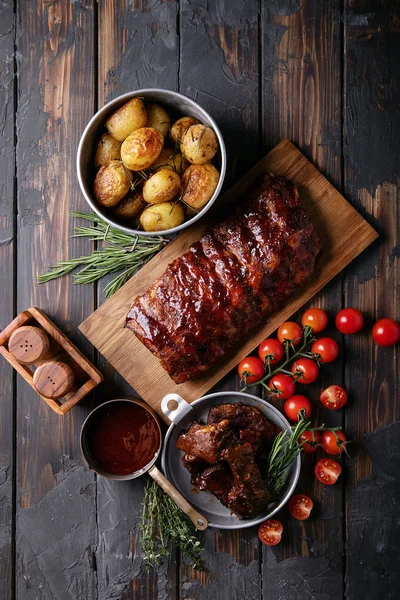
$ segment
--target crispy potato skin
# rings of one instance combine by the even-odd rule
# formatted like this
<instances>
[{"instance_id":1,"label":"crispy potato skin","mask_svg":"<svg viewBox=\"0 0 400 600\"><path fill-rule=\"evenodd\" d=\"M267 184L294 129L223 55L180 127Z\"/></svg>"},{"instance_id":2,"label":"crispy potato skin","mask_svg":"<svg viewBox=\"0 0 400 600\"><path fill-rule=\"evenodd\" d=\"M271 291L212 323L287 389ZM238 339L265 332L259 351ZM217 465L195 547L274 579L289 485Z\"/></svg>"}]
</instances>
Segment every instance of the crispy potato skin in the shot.
<instances>
[{"instance_id":1,"label":"crispy potato skin","mask_svg":"<svg viewBox=\"0 0 400 600\"><path fill-rule=\"evenodd\" d=\"M210 127L200 124L190 126L184 135L180 145L181 152L190 163L195 164L202 164L211 161L218 149L218 141L215 133Z\"/></svg>"},{"instance_id":2,"label":"crispy potato skin","mask_svg":"<svg viewBox=\"0 0 400 600\"><path fill-rule=\"evenodd\" d=\"M97 145L95 157L95 165L96 169L106 164L112 160L120 160L120 149L121 143L113 137L108 133L104 133L101 137Z\"/></svg>"},{"instance_id":3,"label":"crispy potato skin","mask_svg":"<svg viewBox=\"0 0 400 600\"><path fill-rule=\"evenodd\" d=\"M113 160L100 168L95 178L94 185L94 194L96 199L102 206L113 207L126 195L130 188L130 181L131 173L123 166L121 162L117 160Z\"/></svg>"},{"instance_id":4,"label":"crispy potato skin","mask_svg":"<svg viewBox=\"0 0 400 600\"><path fill-rule=\"evenodd\" d=\"M130 192L119 202L114 211L116 215L122 218L126 219L130 219L139 215L142 211L147 205L143 198L142 190L135 190Z\"/></svg>"},{"instance_id":5,"label":"crispy potato skin","mask_svg":"<svg viewBox=\"0 0 400 600\"><path fill-rule=\"evenodd\" d=\"M146 104L147 117L147 121L146 126L151 127L156 129L165 137L168 135L170 123L170 117L168 113L161 105L153 103Z\"/></svg>"},{"instance_id":6,"label":"crispy potato skin","mask_svg":"<svg viewBox=\"0 0 400 600\"><path fill-rule=\"evenodd\" d=\"M132 98L109 117L106 121L106 127L109 133L116 139L121 142L129 135L138 129L144 127L147 121L147 114L145 106L143 102L140 98Z\"/></svg>"},{"instance_id":7,"label":"crispy potato skin","mask_svg":"<svg viewBox=\"0 0 400 600\"><path fill-rule=\"evenodd\" d=\"M191 165L185 172L182 178L182 200L191 207L197 210L202 209L212 197L218 184L220 175L217 169L210 163Z\"/></svg>"},{"instance_id":8,"label":"crispy potato skin","mask_svg":"<svg viewBox=\"0 0 400 600\"><path fill-rule=\"evenodd\" d=\"M182 140L185 133L192 125L199 124L199 122L196 118L192 117L182 117L175 122L171 128L170 136L174 143L180 144Z\"/></svg>"},{"instance_id":9,"label":"crispy potato skin","mask_svg":"<svg viewBox=\"0 0 400 600\"><path fill-rule=\"evenodd\" d=\"M150 204L156 204L173 200L180 190L181 181L179 175L169 168L165 168L158 171L148 179L146 181L143 187L143 197L146 202Z\"/></svg>"},{"instance_id":10,"label":"crispy potato skin","mask_svg":"<svg viewBox=\"0 0 400 600\"><path fill-rule=\"evenodd\" d=\"M126 138L122 144L121 149L121 158L125 166L132 171L137 171L145 169L149 167L156 161L160 154L164 143L164 137L156 128L144 127L137 130Z\"/></svg>"},{"instance_id":11,"label":"crispy potato skin","mask_svg":"<svg viewBox=\"0 0 400 600\"><path fill-rule=\"evenodd\" d=\"M164 202L166 203L155 204L145 209L140 216L140 223L144 231L161 231L170 229L176 227L184 222L184 211L182 207L179 203L171 202Z\"/></svg>"},{"instance_id":12,"label":"crispy potato skin","mask_svg":"<svg viewBox=\"0 0 400 600\"><path fill-rule=\"evenodd\" d=\"M181 176L188 167L190 163L184 158L180 152L174 153L173 149L164 147L161 152L158 158L150 167L151 171L156 171L160 169L167 168L171 169L178 173Z\"/></svg>"}]
</instances>

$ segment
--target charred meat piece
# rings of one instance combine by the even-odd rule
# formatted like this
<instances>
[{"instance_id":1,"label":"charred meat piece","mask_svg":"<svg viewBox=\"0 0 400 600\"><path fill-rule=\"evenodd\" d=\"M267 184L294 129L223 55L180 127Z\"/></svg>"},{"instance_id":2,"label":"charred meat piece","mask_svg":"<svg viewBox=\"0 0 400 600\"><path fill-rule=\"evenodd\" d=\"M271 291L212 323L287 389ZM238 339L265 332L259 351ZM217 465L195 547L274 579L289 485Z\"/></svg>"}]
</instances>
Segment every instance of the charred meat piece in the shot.
<instances>
[{"instance_id":1,"label":"charred meat piece","mask_svg":"<svg viewBox=\"0 0 400 600\"><path fill-rule=\"evenodd\" d=\"M274 425L256 408L239 402L234 404L220 404L212 407L209 412L208 419L209 424L217 423L223 420L228 420L232 429L253 431L260 434L266 440L272 440L280 430ZM251 433L247 434L247 441L250 441ZM244 439L243 434L241 434L241 438Z\"/></svg>"},{"instance_id":2,"label":"charred meat piece","mask_svg":"<svg viewBox=\"0 0 400 600\"><path fill-rule=\"evenodd\" d=\"M207 462L209 464L214 464L219 462L222 450L228 447L237 441L237 437L230 427L228 420L221 420L219 423L204 425L194 422L186 432L180 435L176 443L177 449L182 450L187 454Z\"/></svg>"},{"instance_id":3,"label":"charred meat piece","mask_svg":"<svg viewBox=\"0 0 400 600\"><path fill-rule=\"evenodd\" d=\"M176 383L181 383L197 376L254 330L266 314L278 310L284 303L313 272L321 246L319 238L301 202L297 189L291 182L280 176L268 176L247 203L241 203L238 213L213 227L182 256L171 263L163 274L146 292L135 299L126 318L126 324L146 347L161 360L161 364Z\"/></svg>"},{"instance_id":4,"label":"charred meat piece","mask_svg":"<svg viewBox=\"0 0 400 600\"><path fill-rule=\"evenodd\" d=\"M232 473L227 465L223 463L219 463L207 468L200 474L196 475L192 475L192 484L200 490L208 491L217 497L220 502L226 506L228 503L228 497L233 485L233 477Z\"/></svg>"},{"instance_id":5,"label":"charred meat piece","mask_svg":"<svg viewBox=\"0 0 400 600\"><path fill-rule=\"evenodd\" d=\"M208 463L197 456L196 455L184 454L182 458L182 462L185 468L192 474L198 474L202 472L202 471L208 467Z\"/></svg>"},{"instance_id":6,"label":"charred meat piece","mask_svg":"<svg viewBox=\"0 0 400 600\"><path fill-rule=\"evenodd\" d=\"M249 518L262 512L267 508L269 496L265 483L262 477L261 472L254 460L254 453L252 447L248 442L222 451L222 458L228 463L233 475L233 485L228 494L226 505L241 518Z\"/></svg>"}]
</instances>

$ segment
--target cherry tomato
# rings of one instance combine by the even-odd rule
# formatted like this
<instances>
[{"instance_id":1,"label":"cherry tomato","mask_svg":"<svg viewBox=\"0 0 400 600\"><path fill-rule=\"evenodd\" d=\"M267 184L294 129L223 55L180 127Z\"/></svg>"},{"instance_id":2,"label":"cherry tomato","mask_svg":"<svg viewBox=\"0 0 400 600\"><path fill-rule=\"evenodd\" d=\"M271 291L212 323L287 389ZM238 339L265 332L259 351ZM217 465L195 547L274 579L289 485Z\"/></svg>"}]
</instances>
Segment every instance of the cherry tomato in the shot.
<instances>
[{"instance_id":1,"label":"cherry tomato","mask_svg":"<svg viewBox=\"0 0 400 600\"><path fill-rule=\"evenodd\" d=\"M278 336L279 341L283 343L286 340L291 342L295 347L301 340L302 338L302 328L296 323L292 321L287 321L282 324L278 329L277 338Z\"/></svg>"},{"instance_id":2,"label":"cherry tomato","mask_svg":"<svg viewBox=\"0 0 400 600\"><path fill-rule=\"evenodd\" d=\"M264 366L261 360L257 357L249 356L244 359L239 363L238 368L238 372L241 379L247 384L251 384L255 383L261 379L264 375Z\"/></svg>"},{"instance_id":3,"label":"cherry tomato","mask_svg":"<svg viewBox=\"0 0 400 600\"><path fill-rule=\"evenodd\" d=\"M277 391L280 399L285 400L293 396L295 389L295 384L293 380L289 375L279 373L272 377L268 382L268 387L273 391Z\"/></svg>"},{"instance_id":4,"label":"cherry tomato","mask_svg":"<svg viewBox=\"0 0 400 600\"><path fill-rule=\"evenodd\" d=\"M288 509L291 515L295 518L299 520L304 520L308 519L311 513L313 506L313 501L307 496L303 494L296 494L289 499L288 505Z\"/></svg>"},{"instance_id":5,"label":"cherry tomato","mask_svg":"<svg viewBox=\"0 0 400 600\"><path fill-rule=\"evenodd\" d=\"M306 418L308 419L311 413L311 404L309 400L305 396L301 395L294 395L284 402L284 412L288 418L294 421L298 421L298 417L300 409L304 409L306 414Z\"/></svg>"},{"instance_id":6,"label":"cherry tomato","mask_svg":"<svg viewBox=\"0 0 400 600\"><path fill-rule=\"evenodd\" d=\"M270 365L275 364L279 362L283 358L284 352L284 348L281 342L274 338L268 338L259 344L258 353L260 358L263 363L267 365L267 357L270 356Z\"/></svg>"},{"instance_id":7,"label":"cherry tomato","mask_svg":"<svg viewBox=\"0 0 400 600\"><path fill-rule=\"evenodd\" d=\"M308 358L300 358L294 362L291 369L292 373L298 375L296 374L300 373L299 377L295 380L302 384L309 384L315 381L318 376L319 370L318 365L312 360Z\"/></svg>"},{"instance_id":8,"label":"cherry tomato","mask_svg":"<svg viewBox=\"0 0 400 600\"><path fill-rule=\"evenodd\" d=\"M337 315L335 321L336 326L339 331L344 334L353 334L357 332L362 328L363 324L363 316L361 312L353 308L347 308L340 311Z\"/></svg>"},{"instance_id":9,"label":"cherry tomato","mask_svg":"<svg viewBox=\"0 0 400 600\"><path fill-rule=\"evenodd\" d=\"M260 524L258 531L258 536L261 542L265 544L270 546L274 546L280 543L282 536L283 531L283 527L281 523L274 519L269 519Z\"/></svg>"},{"instance_id":10,"label":"cherry tomato","mask_svg":"<svg viewBox=\"0 0 400 600\"><path fill-rule=\"evenodd\" d=\"M318 480L322 483L328 485L332 485L336 482L342 471L341 465L335 461L331 459L327 458L323 458L318 461L315 466L315 474Z\"/></svg>"},{"instance_id":11,"label":"cherry tomato","mask_svg":"<svg viewBox=\"0 0 400 600\"><path fill-rule=\"evenodd\" d=\"M328 454L333 455L338 455L345 450L347 439L345 435L340 429L335 432L327 431L322 432L321 439L322 446L324 451Z\"/></svg>"},{"instance_id":12,"label":"cherry tomato","mask_svg":"<svg viewBox=\"0 0 400 600\"><path fill-rule=\"evenodd\" d=\"M317 339L312 345L311 348L312 353L319 356L318 360L321 364L326 363L332 362L337 358L339 351L338 345L334 339L327 337Z\"/></svg>"},{"instance_id":13,"label":"cherry tomato","mask_svg":"<svg viewBox=\"0 0 400 600\"><path fill-rule=\"evenodd\" d=\"M300 435L299 440L300 443L304 442L302 445L302 449L304 453L308 454L313 453L317 450L320 443L321 437L320 433L318 431L314 431L306 430Z\"/></svg>"},{"instance_id":14,"label":"cherry tomato","mask_svg":"<svg viewBox=\"0 0 400 600\"><path fill-rule=\"evenodd\" d=\"M341 386L335 385L331 385L322 392L320 396L320 400L324 407L331 410L338 410L342 408L346 404L347 400L347 394L345 390Z\"/></svg>"},{"instance_id":15,"label":"cherry tomato","mask_svg":"<svg viewBox=\"0 0 400 600\"><path fill-rule=\"evenodd\" d=\"M372 331L372 335L374 340L378 345L385 346L393 346L399 341L400 337L400 327L397 322L388 318L384 318L377 321L374 325Z\"/></svg>"},{"instance_id":16,"label":"cherry tomato","mask_svg":"<svg viewBox=\"0 0 400 600\"><path fill-rule=\"evenodd\" d=\"M302 317L302 323L303 327L310 326L314 333L321 332L327 325L328 321L328 317L325 311L319 308L311 308L306 310Z\"/></svg>"}]
</instances>

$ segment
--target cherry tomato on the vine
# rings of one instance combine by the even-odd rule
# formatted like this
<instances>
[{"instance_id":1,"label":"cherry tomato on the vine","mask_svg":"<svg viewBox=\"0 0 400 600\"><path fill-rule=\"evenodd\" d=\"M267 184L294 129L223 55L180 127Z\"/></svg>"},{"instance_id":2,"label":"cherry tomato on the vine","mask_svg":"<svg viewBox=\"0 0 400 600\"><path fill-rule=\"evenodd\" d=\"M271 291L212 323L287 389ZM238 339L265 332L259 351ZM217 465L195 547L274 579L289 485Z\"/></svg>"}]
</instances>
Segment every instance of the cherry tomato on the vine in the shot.
<instances>
[{"instance_id":1,"label":"cherry tomato on the vine","mask_svg":"<svg viewBox=\"0 0 400 600\"><path fill-rule=\"evenodd\" d=\"M393 346L399 341L400 337L400 328L399 324L395 321L388 318L384 318L377 321L374 325L372 329L372 335L374 340L378 345L385 346Z\"/></svg>"},{"instance_id":2,"label":"cherry tomato on the vine","mask_svg":"<svg viewBox=\"0 0 400 600\"><path fill-rule=\"evenodd\" d=\"M261 542L265 544L270 546L274 546L280 543L282 536L283 531L283 527L281 523L274 519L269 519L260 524L258 531L258 536Z\"/></svg>"},{"instance_id":3,"label":"cherry tomato on the vine","mask_svg":"<svg viewBox=\"0 0 400 600\"><path fill-rule=\"evenodd\" d=\"M309 384L313 382L317 379L319 371L318 365L312 360L308 358L298 358L293 364L291 370L293 374L299 375L297 381L302 384Z\"/></svg>"},{"instance_id":4,"label":"cherry tomato on the vine","mask_svg":"<svg viewBox=\"0 0 400 600\"><path fill-rule=\"evenodd\" d=\"M319 308L311 308L306 310L302 317L302 323L303 327L310 326L314 333L321 332L327 325L328 321L328 317L325 311Z\"/></svg>"},{"instance_id":5,"label":"cherry tomato on the vine","mask_svg":"<svg viewBox=\"0 0 400 600\"><path fill-rule=\"evenodd\" d=\"M305 396L301 395L294 395L284 402L284 411L286 415L289 419L294 421L298 421L299 411L304 409L307 420L311 413L311 404L309 400Z\"/></svg>"},{"instance_id":6,"label":"cherry tomato on the vine","mask_svg":"<svg viewBox=\"0 0 400 600\"><path fill-rule=\"evenodd\" d=\"M261 360L257 357L249 356L244 359L239 363L238 368L238 372L241 379L247 384L251 384L255 383L261 379L264 375L264 366Z\"/></svg>"},{"instance_id":7,"label":"cherry tomato on the vine","mask_svg":"<svg viewBox=\"0 0 400 600\"><path fill-rule=\"evenodd\" d=\"M356 309L352 308L348 308L340 310L336 316L335 323L337 328L341 333L346 334L353 334L357 332L362 328L363 324L363 316L361 312Z\"/></svg>"},{"instance_id":8,"label":"cherry tomato on the vine","mask_svg":"<svg viewBox=\"0 0 400 600\"><path fill-rule=\"evenodd\" d=\"M258 353L260 358L263 363L267 365L267 357L270 357L269 361L271 365L278 363L283 357L284 353L284 348L281 342L274 338L268 338L259 344Z\"/></svg>"},{"instance_id":9,"label":"cherry tomato on the vine","mask_svg":"<svg viewBox=\"0 0 400 600\"><path fill-rule=\"evenodd\" d=\"M324 337L318 339L312 343L311 350L312 354L319 355L318 359L321 364L326 363L332 362L337 358L339 351L338 345L334 339L328 337Z\"/></svg>"},{"instance_id":10,"label":"cherry tomato on the vine","mask_svg":"<svg viewBox=\"0 0 400 600\"><path fill-rule=\"evenodd\" d=\"M322 483L328 485L332 485L336 482L342 471L341 465L332 459L327 458L323 458L318 461L315 466L315 474L318 480Z\"/></svg>"},{"instance_id":11,"label":"cherry tomato on the vine","mask_svg":"<svg viewBox=\"0 0 400 600\"><path fill-rule=\"evenodd\" d=\"M322 432L321 438L321 442L323 449L327 454L334 455L338 455L345 450L347 439L345 435L340 429L336 431L326 431Z\"/></svg>"},{"instance_id":12,"label":"cherry tomato on the vine","mask_svg":"<svg viewBox=\"0 0 400 600\"><path fill-rule=\"evenodd\" d=\"M314 431L306 430L300 435L299 439L299 443L302 444L302 449L304 453L308 454L313 453L317 450L319 445L320 445L321 435L318 431Z\"/></svg>"},{"instance_id":13,"label":"cherry tomato on the vine","mask_svg":"<svg viewBox=\"0 0 400 600\"><path fill-rule=\"evenodd\" d=\"M268 387L279 396L280 399L285 400L293 396L295 389L295 384L293 380L289 375L279 373L272 377L268 382Z\"/></svg>"},{"instance_id":14,"label":"cherry tomato on the vine","mask_svg":"<svg viewBox=\"0 0 400 600\"><path fill-rule=\"evenodd\" d=\"M347 393L341 386L337 385L331 385L322 392L320 396L320 400L324 407L331 410L338 410L342 408L346 404L347 400Z\"/></svg>"},{"instance_id":15,"label":"cherry tomato on the vine","mask_svg":"<svg viewBox=\"0 0 400 600\"><path fill-rule=\"evenodd\" d=\"M301 341L302 337L302 328L295 322L291 321L287 321L282 324L278 329L277 338L278 336L279 341L283 343L286 340L291 342L295 347Z\"/></svg>"},{"instance_id":16,"label":"cherry tomato on the vine","mask_svg":"<svg viewBox=\"0 0 400 600\"><path fill-rule=\"evenodd\" d=\"M310 497L303 494L296 494L289 499L288 505L288 509L291 515L295 518L299 520L304 520L308 519L311 513L313 506L313 502Z\"/></svg>"}]
</instances>

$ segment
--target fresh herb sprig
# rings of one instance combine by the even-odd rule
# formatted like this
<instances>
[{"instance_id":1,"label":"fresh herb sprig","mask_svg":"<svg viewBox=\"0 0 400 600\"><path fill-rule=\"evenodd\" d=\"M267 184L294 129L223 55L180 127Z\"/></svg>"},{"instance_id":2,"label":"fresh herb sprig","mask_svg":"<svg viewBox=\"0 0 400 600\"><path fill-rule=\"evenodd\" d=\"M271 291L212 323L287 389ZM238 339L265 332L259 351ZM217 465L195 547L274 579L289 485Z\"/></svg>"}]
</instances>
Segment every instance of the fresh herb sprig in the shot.
<instances>
[{"instance_id":1,"label":"fresh herb sprig","mask_svg":"<svg viewBox=\"0 0 400 600\"><path fill-rule=\"evenodd\" d=\"M103 242L102 246L89 255L57 262L48 272L37 277L38 283L44 283L63 276L80 267L80 271L72 275L74 284L83 284L92 283L111 273L121 272L107 284L104 289L105 297L108 298L118 290L131 276L141 266L150 260L168 241L160 237L141 236L137 238L112 227L95 214L83 212L71 212L70 216L91 221L94 225L84 226L75 226L72 238L85 237L92 241Z\"/></svg>"},{"instance_id":2,"label":"fresh herb sprig","mask_svg":"<svg viewBox=\"0 0 400 600\"><path fill-rule=\"evenodd\" d=\"M145 564L147 568L160 565L169 554L168 544L172 543L176 547L191 561L194 568L198 570L203 570L202 556L203 550L200 539L200 535L185 515L174 502L160 487L156 482L149 480L145 488L142 510L142 516L140 524L140 538Z\"/></svg>"}]
</instances>

